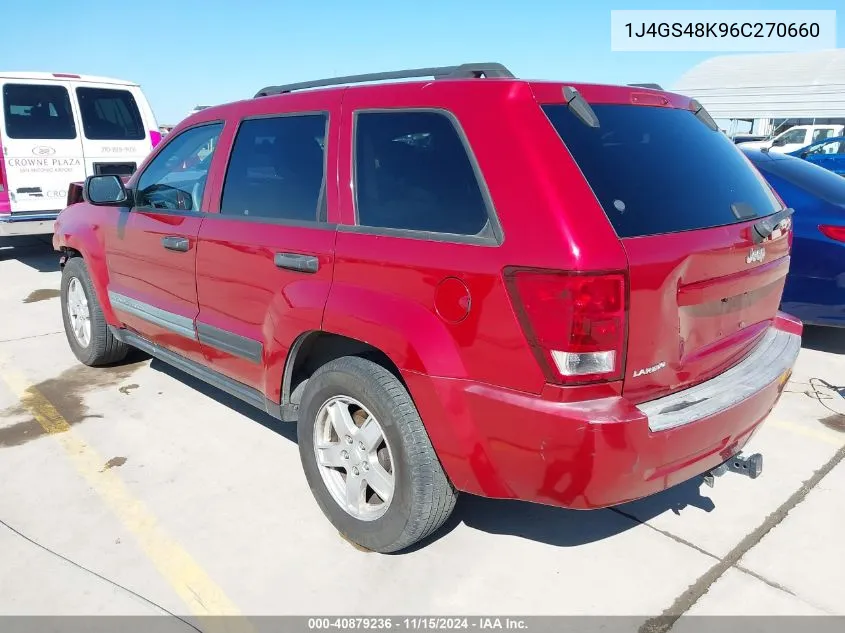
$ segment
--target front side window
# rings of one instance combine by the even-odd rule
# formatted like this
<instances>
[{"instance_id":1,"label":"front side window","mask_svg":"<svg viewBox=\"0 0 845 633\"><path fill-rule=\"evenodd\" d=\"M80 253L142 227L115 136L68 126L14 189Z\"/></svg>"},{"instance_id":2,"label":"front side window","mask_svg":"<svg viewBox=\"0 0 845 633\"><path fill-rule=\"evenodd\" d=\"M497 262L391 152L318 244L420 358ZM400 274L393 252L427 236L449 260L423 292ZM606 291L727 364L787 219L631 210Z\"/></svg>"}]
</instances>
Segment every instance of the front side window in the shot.
<instances>
[{"instance_id":1,"label":"front side window","mask_svg":"<svg viewBox=\"0 0 845 633\"><path fill-rule=\"evenodd\" d=\"M63 86L42 84L6 84L3 88L3 104L6 133L11 139L73 139L77 137L68 91Z\"/></svg>"},{"instance_id":2,"label":"front side window","mask_svg":"<svg viewBox=\"0 0 845 633\"><path fill-rule=\"evenodd\" d=\"M362 226L465 235L477 235L487 226L488 214L484 198L470 158L452 120L444 113L427 111L398 111L394 112L361 112L356 115L355 132L355 186L358 224Z\"/></svg>"},{"instance_id":3,"label":"front side window","mask_svg":"<svg viewBox=\"0 0 845 633\"><path fill-rule=\"evenodd\" d=\"M325 114L304 114L300 115L250 119L242 122L235 140L224 184L220 213L224 215L277 220L317 221L323 197L325 166L324 150L328 119Z\"/></svg>"},{"instance_id":4,"label":"front side window","mask_svg":"<svg viewBox=\"0 0 845 633\"><path fill-rule=\"evenodd\" d=\"M778 144L782 145L799 143L803 144L806 140L807 133L807 129L794 129L785 133L777 139Z\"/></svg>"},{"instance_id":5,"label":"front side window","mask_svg":"<svg viewBox=\"0 0 845 633\"><path fill-rule=\"evenodd\" d=\"M167 143L149 165L139 179L136 196L136 206L156 209L186 211L199 211L209 168L223 125L218 123L196 127L185 131L171 139Z\"/></svg>"},{"instance_id":6,"label":"front side window","mask_svg":"<svg viewBox=\"0 0 845 633\"><path fill-rule=\"evenodd\" d=\"M146 133L138 107L132 94L126 90L81 87L76 90L80 108L84 134L87 139L96 140L142 140L146 138Z\"/></svg>"}]
</instances>

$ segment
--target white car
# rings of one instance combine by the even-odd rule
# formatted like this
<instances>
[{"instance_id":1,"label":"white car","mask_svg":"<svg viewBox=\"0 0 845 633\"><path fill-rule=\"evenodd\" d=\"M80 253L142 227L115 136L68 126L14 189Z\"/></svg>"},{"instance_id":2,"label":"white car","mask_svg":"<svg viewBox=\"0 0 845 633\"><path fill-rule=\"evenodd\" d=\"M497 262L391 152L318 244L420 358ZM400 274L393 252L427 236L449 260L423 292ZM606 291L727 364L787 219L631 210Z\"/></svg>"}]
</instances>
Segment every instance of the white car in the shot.
<instances>
[{"instance_id":1,"label":"white car","mask_svg":"<svg viewBox=\"0 0 845 633\"><path fill-rule=\"evenodd\" d=\"M767 140L738 143L741 147L751 149L767 149L772 152L781 153L788 153L829 137L842 136L845 126L834 124L819 124L815 125L801 125L792 127L776 136Z\"/></svg>"},{"instance_id":2,"label":"white car","mask_svg":"<svg viewBox=\"0 0 845 633\"><path fill-rule=\"evenodd\" d=\"M138 84L122 80L62 73L0 72L0 92L3 98L0 113L0 236L51 234L56 216L65 207L69 185L96 174L130 175L162 138L152 110Z\"/></svg>"}]
</instances>

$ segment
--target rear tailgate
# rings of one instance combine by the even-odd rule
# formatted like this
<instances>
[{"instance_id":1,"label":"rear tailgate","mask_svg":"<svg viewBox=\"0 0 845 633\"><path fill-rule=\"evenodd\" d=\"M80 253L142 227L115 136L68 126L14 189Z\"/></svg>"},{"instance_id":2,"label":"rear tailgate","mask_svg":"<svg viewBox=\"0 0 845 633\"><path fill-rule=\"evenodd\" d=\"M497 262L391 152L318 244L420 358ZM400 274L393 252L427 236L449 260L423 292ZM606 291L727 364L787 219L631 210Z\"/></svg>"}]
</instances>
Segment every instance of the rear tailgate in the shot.
<instances>
[{"instance_id":1,"label":"rear tailgate","mask_svg":"<svg viewBox=\"0 0 845 633\"><path fill-rule=\"evenodd\" d=\"M647 401L690 386L722 372L746 356L777 314L789 261L788 219L764 243L753 243L754 223L783 209L782 203L727 136L707 126L688 109L669 106L669 99L654 98L657 93L615 91L616 103L591 104L599 120L599 127L589 127L564 104L544 105L544 110L583 173L626 250L629 266L628 346L623 393L634 402Z\"/></svg>"}]
</instances>

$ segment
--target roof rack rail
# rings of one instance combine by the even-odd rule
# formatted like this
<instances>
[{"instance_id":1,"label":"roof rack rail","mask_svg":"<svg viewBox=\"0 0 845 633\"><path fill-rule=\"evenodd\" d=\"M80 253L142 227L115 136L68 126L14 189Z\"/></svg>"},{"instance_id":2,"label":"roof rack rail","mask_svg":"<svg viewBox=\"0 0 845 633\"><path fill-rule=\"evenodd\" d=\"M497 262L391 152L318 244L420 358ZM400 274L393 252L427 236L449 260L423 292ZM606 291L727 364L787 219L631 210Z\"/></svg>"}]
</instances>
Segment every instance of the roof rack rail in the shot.
<instances>
[{"instance_id":1,"label":"roof rack rail","mask_svg":"<svg viewBox=\"0 0 845 633\"><path fill-rule=\"evenodd\" d=\"M653 83L632 83L626 85L634 87L651 88L649 89L664 90L659 84Z\"/></svg>"},{"instance_id":2,"label":"roof rack rail","mask_svg":"<svg viewBox=\"0 0 845 633\"><path fill-rule=\"evenodd\" d=\"M469 63L453 66L422 68L330 78L275 86L269 86L256 93L255 97L275 95L306 89L356 83L361 83L421 77L432 77L436 79L455 78L514 78L513 74L504 65L497 63Z\"/></svg>"}]
</instances>

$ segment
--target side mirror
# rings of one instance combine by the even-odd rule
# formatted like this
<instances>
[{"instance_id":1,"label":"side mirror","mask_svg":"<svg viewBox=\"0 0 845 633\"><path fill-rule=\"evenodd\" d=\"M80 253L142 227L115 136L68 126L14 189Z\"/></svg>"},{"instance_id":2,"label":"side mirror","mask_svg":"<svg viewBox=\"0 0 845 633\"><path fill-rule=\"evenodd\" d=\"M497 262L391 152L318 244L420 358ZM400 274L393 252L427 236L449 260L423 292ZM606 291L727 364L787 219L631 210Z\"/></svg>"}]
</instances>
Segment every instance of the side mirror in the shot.
<instances>
[{"instance_id":1,"label":"side mirror","mask_svg":"<svg viewBox=\"0 0 845 633\"><path fill-rule=\"evenodd\" d=\"M786 143L785 139L781 138L780 138L773 140L771 145L777 147L784 146Z\"/></svg>"},{"instance_id":2,"label":"side mirror","mask_svg":"<svg viewBox=\"0 0 845 633\"><path fill-rule=\"evenodd\" d=\"M116 205L120 205L129 202L129 194L124 185L120 177L116 175L96 175L87 177L83 191L84 199L92 205L101 205L105 206Z\"/></svg>"},{"instance_id":3,"label":"side mirror","mask_svg":"<svg viewBox=\"0 0 845 633\"><path fill-rule=\"evenodd\" d=\"M810 152L808 151L805 151L801 152L800 157L803 159L805 159L809 156Z\"/></svg>"}]
</instances>

